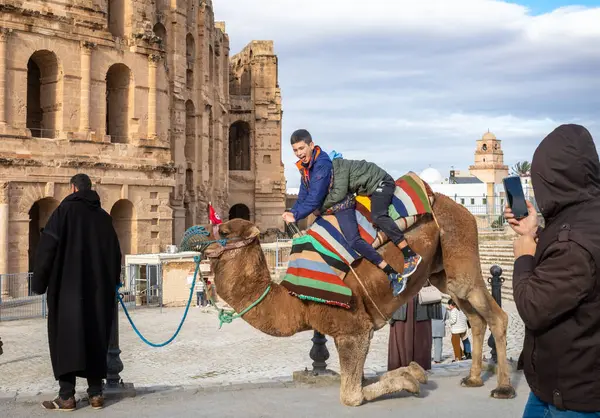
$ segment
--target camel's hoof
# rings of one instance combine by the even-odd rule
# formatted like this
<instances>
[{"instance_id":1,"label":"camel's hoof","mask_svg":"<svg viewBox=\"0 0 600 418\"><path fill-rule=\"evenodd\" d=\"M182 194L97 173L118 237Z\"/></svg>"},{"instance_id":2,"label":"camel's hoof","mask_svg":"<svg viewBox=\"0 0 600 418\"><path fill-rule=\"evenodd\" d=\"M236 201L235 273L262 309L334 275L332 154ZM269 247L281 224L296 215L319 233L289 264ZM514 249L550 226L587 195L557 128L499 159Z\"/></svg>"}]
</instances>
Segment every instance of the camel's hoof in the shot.
<instances>
[{"instance_id":1,"label":"camel's hoof","mask_svg":"<svg viewBox=\"0 0 600 418\"><path fill-rule=\"evenodd\" d=\"M418 382L422 384L426 384L428 380L428 377L426 371L417 363L413 361L409 364L408 368L410 373Z\"/></svg>"},{"instance_id":2,"label":"camel's hoof","mask_svg":"<svg viewBox=\"0 0 600 418\"><path fill-rule=\"evenodd\" d=\"M468 387L481 387L484 385L483 380L479 377L475 378L471 377L466 377L461 380L461 386Z\"/></svg>"},{"instance_id":3,"label":"camel's hoof","mask_svg":"<svg viewBox=\"0 0 600 418\"><path fill-rule=\"evenodd\" d=\"M515 389L511 386L500 386L491 391L491 392L490 396L496 399L512 399L516 397L516 393Z\"/></svg>"},{"instance_id":4,"label":"camel's hoof","mask_svg":"<svg viewBox=\"0 0 600 418\"><path fill-rule=\"evenodd\" d=\"M416 377L409 373L404 373L403 375L405 379L405 386L403 389L410 393L414 394L415 395L419 395L420 393L420 386L419 382Z\"/></svg>"},{"instance_id":5,"label":"camel's hoof","mask_svg":"<svg viewBox=\"0 0 600 418\"><path fill-rule=\"evenodd\" d=\"M364 398L361 393L355 396L349 395L344 396L342 393L341 400L342 404L353 407L360 406L364 402Z\"/></svg>"}]
</instances>

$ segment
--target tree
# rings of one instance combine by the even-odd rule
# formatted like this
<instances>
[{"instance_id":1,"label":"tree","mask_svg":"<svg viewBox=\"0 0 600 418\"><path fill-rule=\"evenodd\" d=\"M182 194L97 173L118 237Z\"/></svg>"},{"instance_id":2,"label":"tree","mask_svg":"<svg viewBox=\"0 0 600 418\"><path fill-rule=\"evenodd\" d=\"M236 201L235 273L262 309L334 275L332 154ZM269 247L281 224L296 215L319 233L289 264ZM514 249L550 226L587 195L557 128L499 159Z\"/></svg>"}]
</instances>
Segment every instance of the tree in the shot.
<instances>
[{"instance_id":1,"label":"tree","mask_svg":"<svg viewBox=\"0 0 600 418\"><path fill-rule=\"evenodd\" d=\"M523 161L521 162L517 162L512 168L512 173L521 177L525 177L530 176L531 170L531 164L527 161Z\"/></svg>"}]
</instances>

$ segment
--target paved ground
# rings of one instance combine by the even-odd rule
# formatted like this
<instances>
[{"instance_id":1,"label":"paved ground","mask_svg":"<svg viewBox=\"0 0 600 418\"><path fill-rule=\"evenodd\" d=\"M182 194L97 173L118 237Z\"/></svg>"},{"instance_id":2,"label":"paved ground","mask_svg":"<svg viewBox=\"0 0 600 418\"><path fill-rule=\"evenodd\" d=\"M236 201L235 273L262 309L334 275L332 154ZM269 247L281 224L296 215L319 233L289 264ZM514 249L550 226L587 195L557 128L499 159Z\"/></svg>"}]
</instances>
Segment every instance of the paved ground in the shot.
<instances>
[{"instance_id":1,"label":"paved ground","mask_svg":"<svg viewBox=\"0 0 600 418\"><path fill-rule=\"evenodd\" d=\"M239 319L219 330L215 311L206 311L202 309L191 309L182 331L174 342L163 348L153 348L146 345L135 335L124 315L120 315L120 337L121 357L125 368L121 375L124 381L133 383L136 388L169 387L189 387L202 388L269 381L288 382L293 372L312 366L309 352L312 346L312 332L301 333L289 338L278 338L265 335ZM46 322L40 319L0 322L0 336L4 343L4 354L0 358L0 398L28 396L43 393L54 393L58 388L53 378L48 352ZM177 327L184 308L158 309L133 310L132 315L139 329L151 342L162 342L169 338ZM366 364L366 375L386 371L389 327L376 332ZM508 356L517 359L521 349L523 337L523 325L517 314L511 312L509 325ZM329 368L339 372L338 358L333 341L329 339L328 346L331 356L328 361ZM444 353L447 358L446 362L450 361L452 351L449 335L444 341ZM455 370L458 366L468 367L468 361L461 365L455 364L444 366L443 370ZM484 354L489 357L489 349L486 342ZM515 311L513 306L505 306L506 311Z\"/></svg>"},{"instance_id":2,"label":"paved ground","mask_svg":"<svg viewBox=\"0 0 600 418\"><path fill-rule=\"evenodd\" d=\"M312 388L294 386L288 387L255 388L241 391L207 390L202 391L186 390L164 391L108 403L104 411L93 411L85 401L80 401L77 416L144 417L265 417L286 417L290 418L323 416L340 417L359 417L370 416L383 417L416 416L425 418L449 416L465 418L494 417L521 417L529 391L521 373L512 377L517 390L517 398L510 400L497 400L489 397L489 392L495 385L494 379L489 379L483 388L462 388L455 377L431 377L427 385L422 385L421 394L417 397L404 393L395 394L378 401L366 404L358 408L344 407L339 403L339 386ZM27 418L53 415L41 409L40 402L43 398L37 397L20 401L0 400L0 416L15 418Z\"/></svg>"}]
</instances>

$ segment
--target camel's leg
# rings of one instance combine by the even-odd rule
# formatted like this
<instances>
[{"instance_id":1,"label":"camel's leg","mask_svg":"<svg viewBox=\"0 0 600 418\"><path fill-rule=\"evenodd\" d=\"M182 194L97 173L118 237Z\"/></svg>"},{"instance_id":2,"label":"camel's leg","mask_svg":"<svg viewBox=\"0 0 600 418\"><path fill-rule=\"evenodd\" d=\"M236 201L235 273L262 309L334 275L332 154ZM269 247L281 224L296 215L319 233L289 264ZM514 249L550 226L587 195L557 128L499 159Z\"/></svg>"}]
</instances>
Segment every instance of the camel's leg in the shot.
<instances>
[{"instance_id":1,"label":"camel's leg","mask_svg":"<svg viewBox=\"0 0 600 418\"><path fill-rule=\"evenodd\" d=\"M515 391L510 382L507 354L507 337L508 315L500 308L486 288L476 287L467 295L468 304L478 312L487 322L494 337L495 341L498 362L497 367L498 385L491 393L494 398L509 399L515 397ZM484 328L482 331L481 339L483 339Z\"/></svg>"},{"instance_id":2,"label":"camel's leg","mask_svg":"<svg viewBox=\"0 0 600 418\"><path fill-rule=\"evenodd\" d=\"M380 377L377 382L369 384L363 388L364 397L367 402L387 394L397 392L404 390L414 394L420 394L420 388L419 383L427 383L427 376L425 370L415 362L411 362L409 366L396 369L387 372Z\"/></svg>"},{"instance_id":3,"label":"camel's leg","mask_svg":"<svg viewBox=\"0 0 600 418\"><path fill-rule=\"evenodd\" d=\"M467 300L458 298L456 301L461 310L465 313L471 325L471 329L473 338L472 345L472 365L470 371L470 375L462 380L461 384L468 387L479 387L483 386L483 381L481 377L484 337L487 324L485 320L472 306Z\"/></svg>"},{"instance_id":4,"label":"camel's leg","mask_svg":"<svg viewBox=\"0 0 600 418\"><path fill-rule=\"evenodd\" d=\"M335 337L335 342L339 357L341 377L340 400L345 406L358 406L362 404L364 400L362 389L362 385L364 366L370 343L370 337L369 333L354 335L347 335Z\"/></svg>"},{"instance_id":5,"label":"camel's leg","mask_svg":"<svg viewBox=\"0 0 600 418\"><path fill-rule=\"evenodd\" d=\"M493 299L490 293L486 288L482 277L478 245L478 233L475 218L463 207L457 204L446 197L438 194L435 203L436 216L441 228L440 236L443 259L443 266L447 276L446 280L448 291L461 307L461 301L467 300L469 304L462 304L468 312L470 307L484 319L479 322L471 310L471 317L475 318L472 326L477 324L478 329L473 332L477 334L478 341L476 346L479 354L473 356L473 364L471 373L467 382L477 383L481 373L481 351L483 343L479 334L479 328L483 327L484 321L489 325L495 339L498 358L498 385L492 392L492 396L499 398L510 398L515 396L514 388L510 384L506 351L506 337L508 318L506 314Z\"/></svg>"},{"instance_id":6,"label":"camel's leg","mask_svg":"<svg viewBox=\"0 0 600 418\"><path fill-rule=\"evenodd\" d=\"M485 320L472 306L467 300L459 298L452 290L452 285L448 286L446 274L442 269L442 271L431 275L431 283L443 292L450 294L453 299L467 316L471 326L473 338L472 351L472 364L469 377L462 380L462 384L469 387L480 387L484 385L481 376L484 337L487 324Z\"/></svg>"}]
</instances>

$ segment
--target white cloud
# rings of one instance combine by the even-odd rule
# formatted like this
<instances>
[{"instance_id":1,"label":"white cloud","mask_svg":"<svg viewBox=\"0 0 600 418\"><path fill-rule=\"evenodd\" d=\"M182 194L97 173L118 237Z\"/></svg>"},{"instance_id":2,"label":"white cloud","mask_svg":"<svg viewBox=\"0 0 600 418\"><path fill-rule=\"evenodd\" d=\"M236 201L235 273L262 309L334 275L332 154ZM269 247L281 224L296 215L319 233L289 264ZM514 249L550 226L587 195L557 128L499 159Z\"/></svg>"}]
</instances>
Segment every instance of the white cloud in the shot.
<instances>
[{"instance_id":1,"label":"white cloud","mask_svg":"<svg viewBox=\"0 0 600 418\"><path fill-rule=\"evenodd\" d=\"M397 176L409 170L420 171L431 164L445 174L450 166L466 169L472 163L475 140L490 128L502 141L506 163L512 165L518 160L529 159L540 140L560 123L582 123L594 134L600 135L600 64L600 8L565 7L533 17L524 6L492 0L372 0L367 3L351 0L213 0L217 19L226 21L233 54L253 39L273 39L279 59L284 116L283 131L283 158L290 188L298 185L298 174L293 164L295 159L287 143L292 130L307 128L325 149L335 149L350 158L364 158L378 163Z\"/></svg>"}]
</instances>

